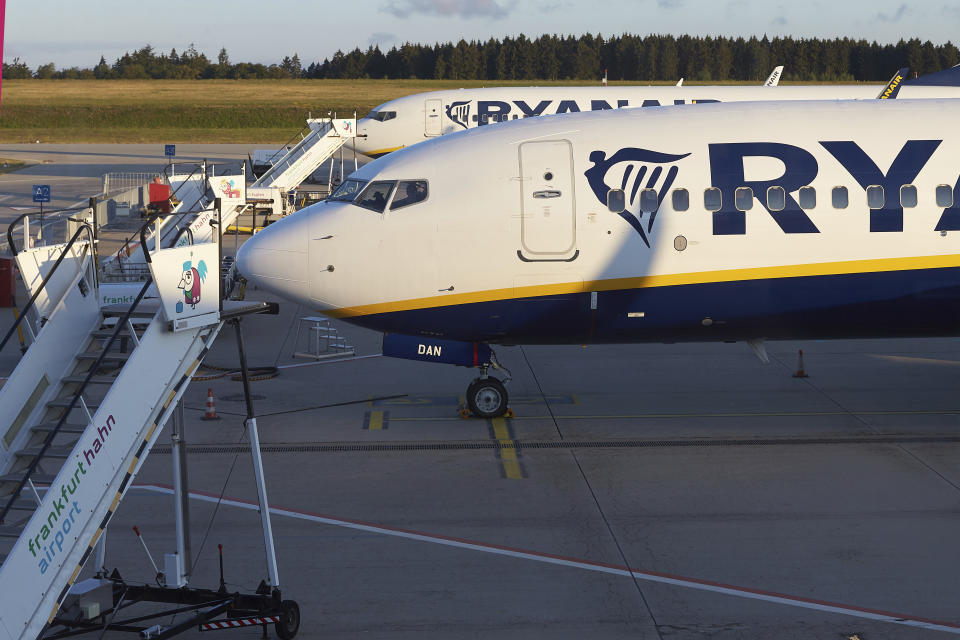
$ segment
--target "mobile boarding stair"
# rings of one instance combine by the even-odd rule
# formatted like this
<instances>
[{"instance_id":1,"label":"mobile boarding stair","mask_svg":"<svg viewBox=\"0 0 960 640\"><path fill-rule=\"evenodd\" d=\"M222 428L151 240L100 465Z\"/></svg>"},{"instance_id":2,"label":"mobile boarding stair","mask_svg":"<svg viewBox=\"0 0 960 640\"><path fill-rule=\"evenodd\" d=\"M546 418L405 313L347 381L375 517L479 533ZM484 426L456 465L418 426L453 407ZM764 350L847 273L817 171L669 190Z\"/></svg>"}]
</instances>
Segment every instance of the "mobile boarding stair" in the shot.
<instances>
[{"instance_id":1,"label":"mobile boarding stair","mask_svg":"<svg viewBox=\"0 0 960 640\"><path fill-rule=\"evenodd\" d=\"M333 156L350 139L356 136L356 113L352 119L338 119L335 115L330 118L308 119L307 124L310 132L292 147L250 186L252 190L270 189L282 195L298 186L327 160Z\"/></svg>"},{"instance_id":2,"label":"mobile boarding stair","mask_svg":"<svg viewBox=\"0 0 960 640\"><path fill-rule=\"evenodd\" d=\"M241 214L253 206L268 206L274 215L281 216L292 213L287 195L356 135L356 116L352 118L312 118L307 120L308 132L251 186L247 188L245 167L237 174L216 174L215 167L204 162L185 174L174 173L168 176L175 202L169 213L157 218L156 223L146 234L146 248L152 251L158 246L162 248L185 246L189 242L200 244L211 241L215 227L211 223L218 219L222 229L226 229L235 224ZM110 257L104 265L113 276L144 274L144 260L136 242L130 241L120 255Z\"/></svg>"},{"instance_id":3,"label":"mobile boarding stair","mask_svg":"<svg viewBox=\"0 0 960 640\"><path fill-rule=\"evenodd\" d=\"M234 224L241 213L254 205L268 206L277 217L290 213L288 193L294 189L346 144L356 133L356 116L352 118L313 118L306 120L308 132L251 185L247 188L245 167L239 174L216 175L215 170L204 162L192 173L170 175L169 180L179 204L174 207L170 215L164 217L157 235L162 238L160 247L183 246L188 240L183 234L186 227L195 244L209 241L212 231L210 224L216 208L215 201L220 200L219 210L224 230ZM152 250L154 245L151 239L149 246Z\"/></svg>"},{"instance_id":4,"label":"mobile boarding stair","mask_svg":"<svg viewBox=\"0 0 960 640\"><path fill-rule=\"evenodd\" d=\"M270 575L256 594L228 593L222 583L219 591L187 588L184 575L168 576L169 587L126 585L115 571L107 581L103 540L112 516L186 388L190 378L227 321L233 322L240 340L239 316L271 310L263 303L224 303L220 300L218 246L217 242L143 253L151 272L131 305L101 306L93 232L82 224L65 244L17 250L13 237L14 222L7 237L31 297L15 325L8 330L0 346L2 350L19 327L29 334L31 344L0 392L0 634L1 640L67 637L89 630L139 631L145 637L166 638L226 614L231 618L276 623L280 637L293 638L300 623L296 603L281 600L254 419L248 415L247 425L254 455ZM185 615L175 627L139 627L116 619L121 607L136 601L176 603ZM80 572L93 555L98 579L84 580L103 586L114 601L103 608L64 610ZM40 319L38 330L29 319L32 306ZM159 298L147 298L149 290L159 291ZM246 372L241 340L241 366ZM158 613L133 620L156 618Z\"/></svg>"}]
</instances>

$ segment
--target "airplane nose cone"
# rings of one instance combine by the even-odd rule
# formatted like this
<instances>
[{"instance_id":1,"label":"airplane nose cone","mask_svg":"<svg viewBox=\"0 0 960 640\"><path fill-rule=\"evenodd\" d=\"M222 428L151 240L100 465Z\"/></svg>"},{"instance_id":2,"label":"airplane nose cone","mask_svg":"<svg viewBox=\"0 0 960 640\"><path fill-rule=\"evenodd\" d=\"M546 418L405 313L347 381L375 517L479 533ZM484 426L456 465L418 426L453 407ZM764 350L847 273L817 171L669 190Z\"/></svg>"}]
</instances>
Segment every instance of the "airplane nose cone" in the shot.
<instances>
[{"instance_id":1,"label":"airplane nose cone","mask_svg":"<svg viewBox=\"0 0 960 640\"><path fill-rule=\"evenodd\" d=\"M308 275L308 255L309 221L307 215L297 214L282 219L270 225L247 241L239 250L236 260L238 270L250 283L295 302L306 302L309 296Z\"/></svg>"}]
</instances>

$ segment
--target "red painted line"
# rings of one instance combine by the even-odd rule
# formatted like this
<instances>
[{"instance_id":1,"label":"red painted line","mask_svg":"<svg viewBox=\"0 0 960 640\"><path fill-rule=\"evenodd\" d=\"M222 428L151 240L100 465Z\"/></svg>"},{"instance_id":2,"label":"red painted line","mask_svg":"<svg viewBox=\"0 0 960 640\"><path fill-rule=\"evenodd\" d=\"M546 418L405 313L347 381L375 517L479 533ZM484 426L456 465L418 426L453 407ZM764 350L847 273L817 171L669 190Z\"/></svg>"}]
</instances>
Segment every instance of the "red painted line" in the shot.
<instances>
[{"instance_id":1,"label":"red painted line","mask_svg":"<svg viewBox=\"0 0 960 640\"><path fill-rule=\"evenodd\" d=\"M292 517L303 516L312 519L321 519L332 525L360 527L373 532L391 533L426 541L433 541L481 550L497 551L533 560L541 559L583 568L593 567L641 579L725 593L729 595L771 601L782 604L830 611L836 613L870 618L910 626L935 629L960 634L960 624L936 620L905 614L758 589L733 585L720 582L654 571L636 569L625 566L471 540L439 534L428 533L290 508L273 507L269 510L276 515ZM208 501L215 501L255 509L259 506L257 502L195 490L190 492L191 497ZM164 484L152 483L131 485L135 488L173 493L173 486Z\"/></svg>"}]
</instances>

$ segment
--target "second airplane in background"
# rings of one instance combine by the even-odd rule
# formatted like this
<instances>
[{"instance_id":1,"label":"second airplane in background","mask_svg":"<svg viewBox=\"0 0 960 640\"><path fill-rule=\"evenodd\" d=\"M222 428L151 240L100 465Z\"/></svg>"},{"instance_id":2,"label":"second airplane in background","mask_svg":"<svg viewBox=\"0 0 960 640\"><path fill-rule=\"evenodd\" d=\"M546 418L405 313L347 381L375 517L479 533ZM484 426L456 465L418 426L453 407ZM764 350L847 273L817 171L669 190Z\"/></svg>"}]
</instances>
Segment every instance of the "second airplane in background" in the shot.
<instances>
[{"instance_id":1,"label":"second airplane in background","mask_svg":"<svg viewBox=\"0 0 960 640\"><path fill-rule=\"evenodd\" d=\"M491 87L428 92L397 98L376 107L357 124L356 151L375 157L442 135L492 124L536 116L624 108L723 102L893 98L902 88L901 98L927 98L960 97L960 68L953 68L907 82L907 69L901 69L886 86L872 84L775 86L780 77L776 69L762 86L630 86L625 85L609 86Z\"/></svg>"}]
</instances>

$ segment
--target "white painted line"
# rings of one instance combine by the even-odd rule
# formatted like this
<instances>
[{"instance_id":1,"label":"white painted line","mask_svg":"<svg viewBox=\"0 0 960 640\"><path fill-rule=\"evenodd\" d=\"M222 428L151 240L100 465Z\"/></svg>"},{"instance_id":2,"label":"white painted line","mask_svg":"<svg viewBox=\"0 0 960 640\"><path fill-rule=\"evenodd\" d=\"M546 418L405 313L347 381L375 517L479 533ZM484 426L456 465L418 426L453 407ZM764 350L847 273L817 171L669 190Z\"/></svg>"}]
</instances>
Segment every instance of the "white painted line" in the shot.
<instances>
[{"instance_id":1,"label":"white painted line","mask_svg":"<svg viewBox=\"0 0 960 640\"><path fill-rule=\"evenodd\" d=\"M723 594L735 597L762 601L906 626L940 631L960 635L960 625L901 614L724 584L700 579L634 569L627 567L490 544L344 519L292 509L270 507L271 514L357 530L492 554L627 577L634 579ZM189 493L191 499L258 511L258 504L235 498L221 497L205 492L193 491ZM131 488L173 495L173 487L157 484L133 484Z\"/></svg>"}]
</instances>

